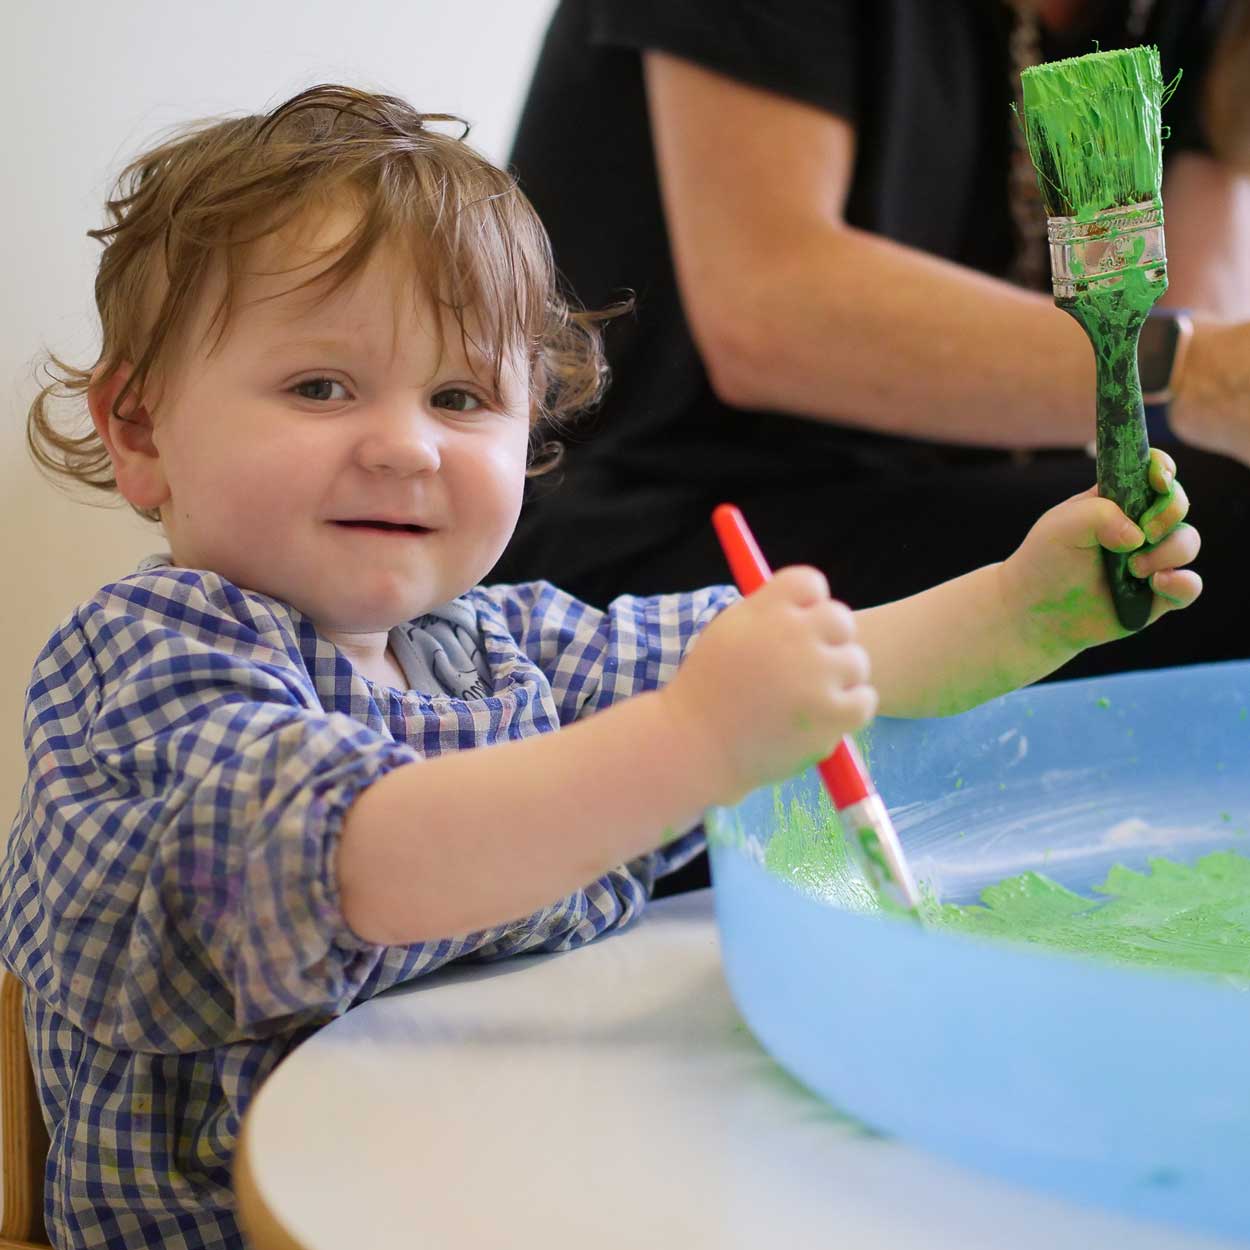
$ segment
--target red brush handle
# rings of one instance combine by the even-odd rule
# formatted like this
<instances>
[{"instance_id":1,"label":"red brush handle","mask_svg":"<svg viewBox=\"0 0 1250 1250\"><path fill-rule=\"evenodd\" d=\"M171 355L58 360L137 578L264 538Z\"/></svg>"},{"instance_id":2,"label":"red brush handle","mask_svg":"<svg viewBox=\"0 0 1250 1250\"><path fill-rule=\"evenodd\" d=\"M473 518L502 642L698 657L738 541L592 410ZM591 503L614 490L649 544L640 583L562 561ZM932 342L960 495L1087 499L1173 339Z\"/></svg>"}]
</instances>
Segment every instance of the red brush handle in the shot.
<instances>
[{"instance_id":1,"label":"red brush handle","mask_svg":"<svg viewBox=\"0 0 1250 1250\"><path fill-rule=\"evenodd\" d=\"M723 504L715 508L712 515L713 524L737 586L744 595L753 594L772 574L740 510L735 505ZM861 801L873 792L871 780L851 740L844 736L832 755L819 763L818 769L836 809L841 810Z\"/></svg>"}]
</instances>

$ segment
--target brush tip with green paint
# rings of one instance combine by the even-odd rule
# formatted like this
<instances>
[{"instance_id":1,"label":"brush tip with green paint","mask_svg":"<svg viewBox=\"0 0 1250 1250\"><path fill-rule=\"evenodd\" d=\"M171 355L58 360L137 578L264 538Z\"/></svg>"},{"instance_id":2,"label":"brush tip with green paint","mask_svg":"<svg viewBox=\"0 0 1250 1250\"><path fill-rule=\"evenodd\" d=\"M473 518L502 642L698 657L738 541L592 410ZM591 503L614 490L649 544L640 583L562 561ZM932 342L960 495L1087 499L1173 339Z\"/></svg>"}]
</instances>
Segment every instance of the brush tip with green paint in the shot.
<instances>
[{"instance_id":1,"label":"brush tip with green paint","mask_svg":"<svg viewBox=\"0 0 1250 1250\"><path fill-rule=\"evenodd\" d=\"M1166 94L1157 47L1141 47L1093 53L1034 66L1022 71L1022 121L1048 217L1066 216L1086 220L1110 209L1159 198L1162 178L1162 141L1161 112Z\"/></svg>"},{"instance_id":2,"label":"brush tip with green paint","mask_svg":"<svg viewBox=\"0 0 1250 1250\"><path fill-rule=\"evenodd\" d=\"M1097 475L1100 493L1116 502L1136 523L1154 500L1149 480L1149 453L1137 360L1137 340L1148 311L1167 288L1162 201L1162 106L1168 93L1163 81L1157 47L1139 47L1116 51L1098 52L1032 67L1023 72L1021 120L1047 212L1054 295L1058 306L1079 321L1094 347L1097 369ZM1128 554L1105 552L1104 559L1119 620L1127 630L1145 626L1154 604L1149 582L1134 577L1128 567Z\"/></svg>"}]
</instances>

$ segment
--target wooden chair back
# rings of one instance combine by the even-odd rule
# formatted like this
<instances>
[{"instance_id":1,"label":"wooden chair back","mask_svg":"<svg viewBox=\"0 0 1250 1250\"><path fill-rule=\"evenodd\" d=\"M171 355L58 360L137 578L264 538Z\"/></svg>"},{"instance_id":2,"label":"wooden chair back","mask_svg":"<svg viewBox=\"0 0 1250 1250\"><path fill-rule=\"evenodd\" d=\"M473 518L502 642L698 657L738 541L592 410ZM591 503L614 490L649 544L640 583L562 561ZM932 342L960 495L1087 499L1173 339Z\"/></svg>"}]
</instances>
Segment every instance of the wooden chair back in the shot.
<instances>
[{"instance_id":1,"label":"wooden chair back","mask_svg":"<svg viewBox=\"0 0 1250 1250\"><path fill-rule=\"evenodd\" d=\"M0 1250L46 1250L50 1245L45 1229L43 1214L44 1172L50 1143L40 1107L27 1042L23 1010L24 987L17 978L0 969L0 1153L3 1205L0 1211Z\"/></svg>"}]
</instances>

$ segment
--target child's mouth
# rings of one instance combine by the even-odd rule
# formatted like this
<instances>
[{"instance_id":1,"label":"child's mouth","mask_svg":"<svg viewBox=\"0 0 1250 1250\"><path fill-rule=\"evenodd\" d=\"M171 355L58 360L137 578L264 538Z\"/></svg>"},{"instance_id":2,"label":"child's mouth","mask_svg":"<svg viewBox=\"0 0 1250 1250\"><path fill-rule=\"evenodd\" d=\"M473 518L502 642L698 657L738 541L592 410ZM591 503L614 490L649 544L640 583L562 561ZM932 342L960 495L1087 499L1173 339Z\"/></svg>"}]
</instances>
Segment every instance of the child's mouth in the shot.
<instances>
[{"instance_id":1,"label":"child's mouth","mask_svg":"<svg viewBox=\"0 0 1250 1250\"><path fill-rule=\"evenodd\" d=\"M387 533L417 535L430 532L428 528L414 523L396 522L381 520L361 519L363 520L341 520L333 522L338 526L364 530L380 533Z\"/></svg>"}]
</instances>

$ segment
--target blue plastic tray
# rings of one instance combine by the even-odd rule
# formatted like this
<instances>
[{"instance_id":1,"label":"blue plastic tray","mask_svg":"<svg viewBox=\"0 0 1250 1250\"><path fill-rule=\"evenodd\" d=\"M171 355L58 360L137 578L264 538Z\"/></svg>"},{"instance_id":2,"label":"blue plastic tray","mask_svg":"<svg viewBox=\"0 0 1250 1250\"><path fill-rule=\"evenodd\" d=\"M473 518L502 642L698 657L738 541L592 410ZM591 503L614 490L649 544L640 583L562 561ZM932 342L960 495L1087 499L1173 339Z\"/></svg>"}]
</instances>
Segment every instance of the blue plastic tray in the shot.
<instances>
[{"instance_id":1,"label":"blue plastic tray","mask_svg":"<svg viewBox=\"0 0 1250 1250\"><path fill-rule=\"evenodd\" d=\"M870 1125L973 1166L1071 1197L1228 1235L1250 1237L1250 992L1228 980L1135 968L916 927L807 894L766 871L758 858L773 832L775 796L771 788L708 814L716 904L728 981L744 1018L773 1056L809 1087ZM1250 661L1053 684L1015 693L961 716L943 720L875 722L869 738L870 767L918 876L931 882L942 901L972 902L986 884L1031 868L1086 894L1114 862L1138 869L1159 854L1186 863L1213 849L1250 850ZM817 801L820 780L810 771L783 786L784 797Z\"/></svg>"}]
</instances>

